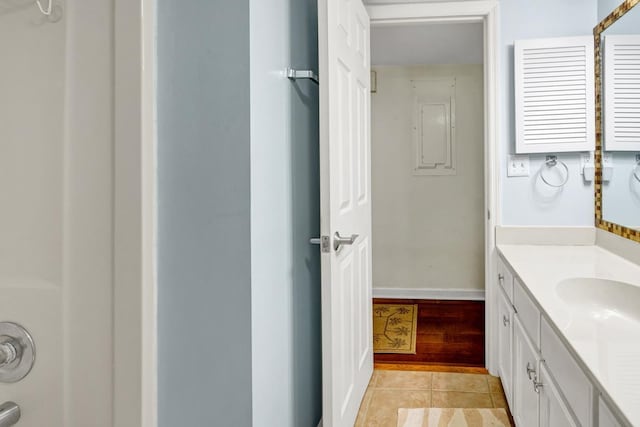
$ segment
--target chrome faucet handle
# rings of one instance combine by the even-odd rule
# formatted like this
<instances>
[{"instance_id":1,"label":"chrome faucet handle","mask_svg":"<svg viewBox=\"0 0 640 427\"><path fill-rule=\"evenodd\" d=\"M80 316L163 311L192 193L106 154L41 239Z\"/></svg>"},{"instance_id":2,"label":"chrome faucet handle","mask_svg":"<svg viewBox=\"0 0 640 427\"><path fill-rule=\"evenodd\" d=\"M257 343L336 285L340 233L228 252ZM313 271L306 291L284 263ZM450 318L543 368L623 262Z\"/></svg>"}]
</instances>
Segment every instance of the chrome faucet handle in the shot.
<instances>
[{"instance_id":1,"label":"chrome faucet handle","mask_svg":"<svg viewBox=\"0 0 640 427\"><path fill-rule=\"evenodd\" d=\"M19 348L19 344L11 337L4 336L0 344L0 367L10 364L15 361L18 356L18 351L15 347Z\"/></svg>"},{"instance_id":2,"label":"chrome faucet handle","mask_svg":"<svg viewBox=\"0 0 640 427\"><path fill-rule=\"evenodd\" d=\"M28 332L21 326L15 323L9 322L0 322L0 382L11 383L19 381L27 375L32 368L35 361L35 346L32 338Z\"/></svg>"},{"instance_id":3,"label":"chrome faucet handle","mask_svg":"<svg viewBox=\"0 0 640 427\"><path fill-rule=\"evenodd\" d=\"M0 405L0 427L10 427L16 424L19 420L21 416L21 411L19 406L13 402L9 401Z\"/></svg>"}]
</instances>

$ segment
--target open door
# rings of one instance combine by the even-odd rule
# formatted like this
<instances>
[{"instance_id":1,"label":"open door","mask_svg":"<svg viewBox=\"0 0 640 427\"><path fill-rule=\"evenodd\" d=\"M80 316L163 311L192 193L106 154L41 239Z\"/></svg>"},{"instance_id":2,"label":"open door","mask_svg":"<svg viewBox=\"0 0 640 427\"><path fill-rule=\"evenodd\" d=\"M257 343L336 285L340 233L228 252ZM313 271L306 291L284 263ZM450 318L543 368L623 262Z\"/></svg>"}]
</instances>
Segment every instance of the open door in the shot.
<instances>
[{"instance_id":1,"label":"open door","mask_svg":"<svg viewBox=\"0 0 640 427\"><path fill-rule=\"evenodd\" d=\"M319 0L320 144L322 258L323 392L323 425L331 427L353 426L360 404L373 370L371 296L372 298L371 249L370 133L370 29L369 18L361 0Z\"/></svg>"}]
</instances>

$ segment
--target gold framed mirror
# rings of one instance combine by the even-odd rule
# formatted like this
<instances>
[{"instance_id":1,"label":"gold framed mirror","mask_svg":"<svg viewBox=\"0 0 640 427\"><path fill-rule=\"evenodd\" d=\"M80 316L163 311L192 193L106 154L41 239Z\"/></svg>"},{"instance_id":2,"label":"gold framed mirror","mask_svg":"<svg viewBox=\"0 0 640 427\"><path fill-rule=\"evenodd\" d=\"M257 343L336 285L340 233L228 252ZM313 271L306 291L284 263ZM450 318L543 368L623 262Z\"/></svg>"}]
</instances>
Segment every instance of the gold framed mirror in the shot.
<instances>
[{"instance_id":1,"label":"gold framed mirror","mask_svg":"<svg viewBox=\"0 0 640 427\"><path fill-rule=\"evenodd\" d=\"M626 66L617 67L625 70L625 76L633 75L631 80L627 79L632 85L616 83L614 61L610 53L604 59L605 52L614 52L616 47L615 42L623 37L629 37L620 28L634 28L632 37L640 37L640 23L635 23L640 17L640 0L625 0L594 28L595 57L596 130L595 173L595 219L596 227L634 241L640 242L640 187L640 147L640 139L635 135L640 133L640 54L640 44L633 48L634 57L630 60L619 61ZM631 101L624 99L624 103L632 104L638 110L620 112L614 107L620 104L616 98L618 86L628 89L625 96L633 95ZM614 131L619 122L628 127L619 132ZM629 135L633 135L633 144L629 145L626 141L631 141ZM634 64L630 73L626 64ZM605 155L607 159L607 166L602 166ZM622 119L616 123L617 113ZM628 25L631 17L634 25ZM619 138L624 143L617 143ZM617 134L624 135L618 138Z\"/></svg>"}]
</instances>

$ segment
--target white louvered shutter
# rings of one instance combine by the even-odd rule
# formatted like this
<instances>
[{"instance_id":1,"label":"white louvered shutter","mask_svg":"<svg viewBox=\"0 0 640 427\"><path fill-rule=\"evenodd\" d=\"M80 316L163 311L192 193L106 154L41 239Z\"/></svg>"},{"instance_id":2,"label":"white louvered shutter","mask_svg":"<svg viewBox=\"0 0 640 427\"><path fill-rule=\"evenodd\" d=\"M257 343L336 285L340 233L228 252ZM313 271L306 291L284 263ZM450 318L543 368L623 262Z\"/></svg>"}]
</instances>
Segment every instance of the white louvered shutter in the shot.
<instances>
[{"instance_id":1,"label":"white louvered shutter","mask_svg":"<svg viewBox=\"0 0 640 427\"><path fill-rule=\"evenodd\" d=\"M517 153L536 153L586 151L593 151L595 147L594 51L592 36L529 40L516 41L514 46L515 76L516 149Z\"/></svg>"},{"instance_id":2,"label":"white louvered shutter","mask_svg":"<svg viewBox=\"0 0 640 427\"><path fill-rule=\"evenodd\" d=\"M609 151L640 151L640 35L606 35L604 39L604 89L603 93L604 103L603 117L604 121L604 137L605 149Z\"/></svg>"}]
</instances>

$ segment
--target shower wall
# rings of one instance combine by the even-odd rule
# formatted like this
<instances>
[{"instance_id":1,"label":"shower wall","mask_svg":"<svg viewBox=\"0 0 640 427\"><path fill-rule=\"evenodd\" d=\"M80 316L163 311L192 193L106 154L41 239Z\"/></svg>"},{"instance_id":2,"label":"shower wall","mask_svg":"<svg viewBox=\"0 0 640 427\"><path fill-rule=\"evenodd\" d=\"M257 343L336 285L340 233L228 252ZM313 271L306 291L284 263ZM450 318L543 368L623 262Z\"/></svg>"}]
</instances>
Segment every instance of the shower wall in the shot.
<instances>
[{"instance_id":1,"label":"shower wall","mask_svg":"<svg viewBox=\"0 0 640 427\"><path fill-rule=\"evenodd\" d=\"M113 77L113 0L83 0L53 1L61 20L50 22L38 10L34 0L0 0L0 150L0 320L20 323L30 331L36 346L36 362L31 373L20 382L0 385L0 402L11 400L19 404L24 412L19 426L82 427L112 427L112 281Z\"/></svg>"},{"instance_id":2,"label":"shower wall","mask_svg":"<svg viewBox=\"0 0 640 427\"><path fill-rule=\"evenodd\" d=\"M401 67L373 67L377 72L377 92L372 94L373 279L374 293L387 289L398 290L442 289L467 291L484 289L484 188L483 65L436 65ZM411 81L455 78L455 175L417 175L413 173L416 157L413 138L414 94Z\"/></svg>"}]
</instances>

